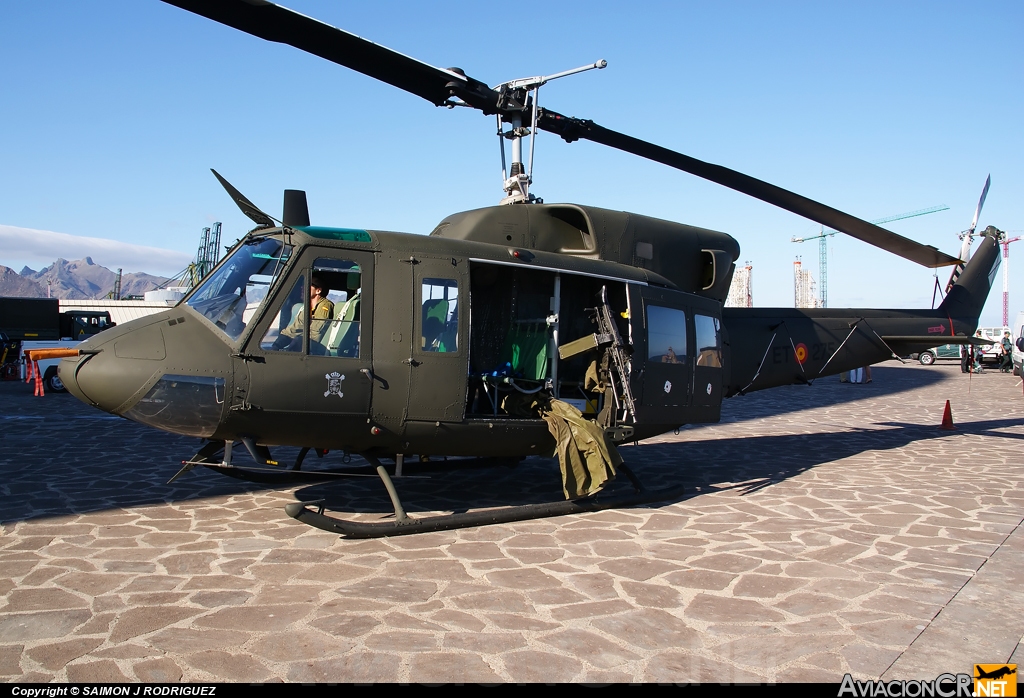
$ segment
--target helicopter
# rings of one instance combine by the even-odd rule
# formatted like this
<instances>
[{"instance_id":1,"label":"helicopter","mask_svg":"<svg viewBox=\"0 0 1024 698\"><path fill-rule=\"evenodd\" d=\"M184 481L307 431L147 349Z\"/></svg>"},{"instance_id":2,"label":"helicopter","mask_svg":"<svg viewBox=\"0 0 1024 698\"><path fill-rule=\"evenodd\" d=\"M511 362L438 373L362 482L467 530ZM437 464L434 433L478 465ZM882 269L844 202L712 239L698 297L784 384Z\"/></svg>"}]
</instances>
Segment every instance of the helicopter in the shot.
<instances>
[{"instance_id":1,"label":"helicopter","mask_svg":"<svg viewBox=\"0 0 1024 698\"><path fill-rule=\"evenodd\" d=\"M207 440L171 480L201 466L232 477L275 482L329 476L379 476L392 502L395 519L376 523L351 521L326 513L323 501L290 503L285 512L309 525L350 537L402 535L670 500L681 489L647 491L629 468L610 457L633 484L634 494L607 498L598 487L551 503L421 517L407 516L393 481L412 461L497 463L553 453L564 445L548 417L554 403L569 405L574 440L594 450L646 439L686 425L719 422L723 399L777 386L802 383L946 343L970 344L999 262L1000 231L991 226L980 235L980 246L936 310L724 308L740 246L729 234L588 204L545 203L531 191L533 138L540 129L570 142L587 140L667 165L762 200L930 268L957 265L961 260L780 187L539 105L539 88L553 80L607 65L603 60L562 73L508 81L493 88L458 68L440 69L265 0L163 0L172 5L269 41L284 43L397 87L439 107L475 109L497 121L505 193L498 205L448 215L428 235L311 225L305 192L285 189L281 219L266 214L216 171L215 177L254 226L207 277L173 309L120 325L86 341L59 365L59 376L71 393L89 405L155 428ZM301 470L308 452L358 454L370 464L369 472ZM290 468L274 458L279 446L301 449ZM240 443L257 466L235 464L232 453ZM511 164L505 169L506 140L511 145Z\"/></svg>"}]
</instances>

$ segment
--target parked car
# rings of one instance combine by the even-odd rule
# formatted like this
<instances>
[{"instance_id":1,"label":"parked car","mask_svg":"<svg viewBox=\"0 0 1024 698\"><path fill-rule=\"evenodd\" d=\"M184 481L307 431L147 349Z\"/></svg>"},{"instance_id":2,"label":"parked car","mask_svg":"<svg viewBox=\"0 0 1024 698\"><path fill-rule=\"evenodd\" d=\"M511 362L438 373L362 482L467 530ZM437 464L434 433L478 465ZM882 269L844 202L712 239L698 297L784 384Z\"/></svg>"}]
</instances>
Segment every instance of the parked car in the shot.
<instances>
[{"instance_id":1,"label":"parked car","mask_svg":"<svg viewBox=\"0 0 1024 698\"><path fill-rule=\"evenodd\" d=\"M960 345L952 344L946 344L921 352L917 357L918 361L924 365L933 365L938 359L946 360L947 359L960 361Z\"/></svg>"}]
</instances>

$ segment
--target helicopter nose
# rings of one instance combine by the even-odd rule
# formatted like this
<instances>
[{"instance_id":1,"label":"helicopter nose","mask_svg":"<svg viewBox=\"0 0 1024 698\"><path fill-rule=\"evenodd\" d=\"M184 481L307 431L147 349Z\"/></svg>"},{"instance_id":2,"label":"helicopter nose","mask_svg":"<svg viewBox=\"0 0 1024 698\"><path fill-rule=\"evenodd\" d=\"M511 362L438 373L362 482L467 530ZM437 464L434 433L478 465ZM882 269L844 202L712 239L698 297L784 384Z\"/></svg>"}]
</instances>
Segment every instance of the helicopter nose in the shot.
<instances>
[{"instance_id":1,"label":"helicopter nose","mask_svg":"<svg viewBox=\"0 0 1024 698\"><path fill-rule=\"evenodd\" d=\"M159 327L151 326L128 332L119 332L114 336L99 335L79 345L80 357L62 360L58 367L58 374L67 389L80 400L110 413L121 414L140 390L163 370L160 364L166 357L166 351ZM113 335L118 328L106 331Z\"/></svg>"},{"instance_id":2,"label":"helicopter nose","mask_svg":"<svg viewBox=\"0 0 1024 698\"><path fill-rule=\"evenodd\" d=\"M84 402L105 411L169 432L192 436L211 437L219 426L225 405L226 384L231 371L230 348L221 337L193 320L187 320L192 311L181 308L130 322L105 331L79 345L80 357L62 360L57 372L70 392Z\"/></svg>"}]
</instances>

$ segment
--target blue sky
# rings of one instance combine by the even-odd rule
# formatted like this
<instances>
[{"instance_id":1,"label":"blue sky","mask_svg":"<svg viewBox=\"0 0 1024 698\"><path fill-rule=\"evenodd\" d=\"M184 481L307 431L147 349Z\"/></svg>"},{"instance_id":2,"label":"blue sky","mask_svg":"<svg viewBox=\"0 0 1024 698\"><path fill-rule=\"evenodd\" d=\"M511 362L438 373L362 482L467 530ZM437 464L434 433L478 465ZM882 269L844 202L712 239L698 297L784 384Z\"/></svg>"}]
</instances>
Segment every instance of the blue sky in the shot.
<instances>
[{"instance_id":1,"label":"blue sky","mask_svg":"<svg viewBox=\"0 0 1024 698\"><path fill-rule=\"evenodd\" d=\"M894 231L955 254L958 233L969 225L986 174L994 181L980 222L1024 235L1022 99L1024 6L1020 3L566 2L529 6L520 17L502 3L289 0L282 4L437 66L459 66L490 85L516 77L552 73L605 58L609 68L553 82L541 90L542 105L753 175L868 220L942 204L950 210L889 225ZM277 215L283 188L307 189L313 223L426 233L447 213L494 204L502 196L494 121L469 110L449 111L287 46L271 44L154 0L33 1L29 2L0 2L0 225L118 241L176 252L140 270L164 273L195 251L202 226L223 220L227 242L243 234L248 225L208 171L213 166L260 206ZM729 232L754 266L754 299L757 306L792 306L792 262L798 253L816 275L818 245L788 241L817 232L817 224L680 172L589 143L566 144L545 133L538 140L534 192L551 202L570 201L641 213ZM926 307L931 303L932 271L838 235L830 242L829 306ZM1024 241L1011 246L1011 314L1024 307ZM28 252L4 246L0 264L41 266ZM983 324L1000 323L1001 278L983 314ZM34 255L43 256L48 237L40 232Z\"/></svg>"}]
</instances>

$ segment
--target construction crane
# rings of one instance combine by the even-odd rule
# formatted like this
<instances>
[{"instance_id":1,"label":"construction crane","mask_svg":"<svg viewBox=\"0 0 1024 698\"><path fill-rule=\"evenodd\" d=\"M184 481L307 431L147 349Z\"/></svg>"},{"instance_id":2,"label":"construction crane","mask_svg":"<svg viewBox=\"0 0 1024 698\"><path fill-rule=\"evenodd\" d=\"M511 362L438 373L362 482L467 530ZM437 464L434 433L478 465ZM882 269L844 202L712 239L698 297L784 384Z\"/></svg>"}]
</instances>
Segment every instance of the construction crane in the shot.
<instances>
[{"instance_id":1,"label":"construction crane","mask_svg":"<svg viewBox=\"0 0 1024 698\"><path fill-rule=\"evenodd\" d=\"M1002 327L1009 327L1008 275L1009 244L1021 240L1021 236L1017 236L1012 238L1004 238L1001 242L1003 253L1003 287L1002 310Z\"/></svg>"},{"instance_id":2,"label":"construction crane","mask_svg":"<svg viewBox=\"0 0 1024 698\"><path fill-rule=\"evenodd\" d=\"M826 230L822 227L822 232L818 235L801 238L792 237L791 242L797 243L819 239L819 271L820 307L827 307L827 237L834 236L838 231L830 229ZM949 206L941 205L878 219L870 222L876 225L903 219L920 216L949 209Z\"/></svg>"}]
</instances>

